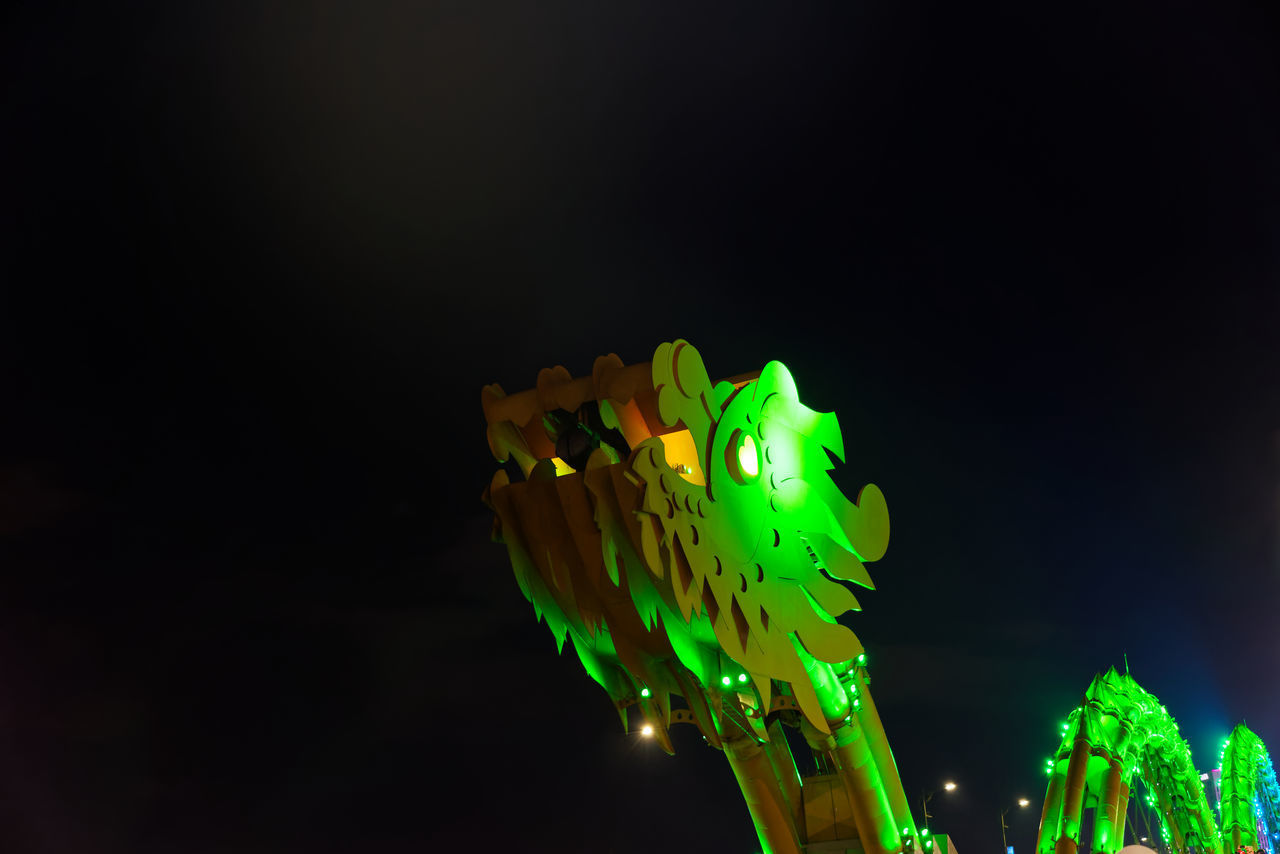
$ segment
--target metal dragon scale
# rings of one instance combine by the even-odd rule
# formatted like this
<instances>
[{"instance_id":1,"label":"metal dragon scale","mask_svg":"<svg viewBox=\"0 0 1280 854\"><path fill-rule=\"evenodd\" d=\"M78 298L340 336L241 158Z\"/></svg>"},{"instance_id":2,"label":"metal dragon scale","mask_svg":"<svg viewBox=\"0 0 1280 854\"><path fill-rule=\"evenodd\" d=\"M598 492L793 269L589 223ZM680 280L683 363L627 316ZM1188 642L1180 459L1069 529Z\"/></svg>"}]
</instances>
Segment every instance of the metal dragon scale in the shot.
<instances>
[{"instance_id":1,"label":"metal dragon scale","mask_svg":"<svg viewBox=\"0 0 1280 854\"><path fill-rule=\"evenodd\" d=\"M765 852L850 851L880 854L935 847L927 829L917 832L868 684L863 649L855 634L835 619L860 605L842 581L873 588L864 564L883 556L890 532L884 496L871 484L851 501L832 483L830 454L843 460L844 448L836 416L806 408L785 365L771 361L760 372L713 382L698 351L685 340L659 345L650 364L625 365L615 354L596 359L591 375L574 379L563 366L540 371L535 389L508 396L495 384L481 391L490 448L504 467L496 473L483 498L495 513L495 539L505 544L520 587L562 647L567 637L591 677L607 691L626 726L643 727L671 753L670 725L694 725L731 763ZM781 726L798 727L817 760L819 775L801 780Z\"/></svg>"}]
</instances>

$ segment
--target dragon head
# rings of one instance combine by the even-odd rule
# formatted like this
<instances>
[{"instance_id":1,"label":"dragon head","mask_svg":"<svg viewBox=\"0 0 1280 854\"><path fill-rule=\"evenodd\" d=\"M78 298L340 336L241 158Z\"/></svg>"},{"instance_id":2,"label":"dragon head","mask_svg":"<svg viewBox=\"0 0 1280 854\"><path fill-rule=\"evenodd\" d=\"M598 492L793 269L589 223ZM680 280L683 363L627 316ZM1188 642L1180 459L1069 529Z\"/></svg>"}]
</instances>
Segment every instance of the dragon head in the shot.
<instances>
[{"instance_id":1,"label":"dragon head","mask_svg":"<svg viewBox=\"0 0 1280 854\"><path fill-rule=\"evenodd\" d=\"M790 683L806 718L821 721L805 666L814 659L835 664L855 658L863 649L853 632L836 622L837 616L860 607L852 593L835 579L874 587L862 562L880 559L888 544L888 514L882 492L872 484L864 487L855 501L848 500L832 482L830 453L843 460L843 443L835 414L812 411L800 402L792 375L781 362L769 362L754 381L712 383L698 351L685 340L660 345L651 364L659 417L666 426L687 428L696 460L669 460L671 444L655 437L638 445L631 464L646 485L642 508L653 520L645 529L646 562L652 567L669 567L679 608L690 624L706 619L726 654L744 667L767 697L771 678Z\"/></svg>"}]
</instances>

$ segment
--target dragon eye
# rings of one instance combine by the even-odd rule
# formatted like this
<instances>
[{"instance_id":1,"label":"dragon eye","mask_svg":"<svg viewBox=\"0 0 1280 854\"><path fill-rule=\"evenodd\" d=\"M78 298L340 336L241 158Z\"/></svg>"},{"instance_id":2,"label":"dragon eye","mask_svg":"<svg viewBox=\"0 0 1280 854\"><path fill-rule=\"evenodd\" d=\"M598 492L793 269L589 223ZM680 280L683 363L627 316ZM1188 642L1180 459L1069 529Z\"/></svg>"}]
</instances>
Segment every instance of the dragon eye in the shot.
<instances>
[{"instance_id":1,"label":"dragon eye","mask_svg":"<svg viewBox=\"0 0 1280 854\"><path fill-rule=\"evenodd\" d=\"M758 475L760 466L759 461L759 449L754 439L751 435L740 430L735 430L726 449L726 464L730 474L737 482L744 484Z\"/></svg>"},{"instance_id":2,"label":"dragon eye","mask_svg":"<svg viewBox=\"0 0 1280 854\"><path fill-rule=\"evenodd\" d=\"M758 474L758 461L756 445L754 439L748 434L744 434L738 450L738 457L740 469L746 476L753 477Z\"/></svg>"}]
</instances>

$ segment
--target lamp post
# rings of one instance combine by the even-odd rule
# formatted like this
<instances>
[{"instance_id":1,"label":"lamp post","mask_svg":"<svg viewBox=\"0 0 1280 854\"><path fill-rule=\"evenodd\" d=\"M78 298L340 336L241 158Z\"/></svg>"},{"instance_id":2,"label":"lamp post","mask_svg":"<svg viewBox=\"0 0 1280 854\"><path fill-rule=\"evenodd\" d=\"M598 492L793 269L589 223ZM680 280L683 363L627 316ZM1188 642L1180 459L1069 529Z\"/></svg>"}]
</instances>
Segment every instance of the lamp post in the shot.
<instances>
[{"instance_id":1,"label":"lamp post","mask_svg":"<svg viewBox=\"0 0 1280 854\"><path fill-rule=\"evenodd\" d=\"M1005 821L1005 817L1012 807L1007 807L1001 811L1000 818L1002 833L1002 842L1005 854L1008 852L1007 837L1006 832L1008 827ZM1027 798L1023 797L1017 799L1017 806L1021 809L1026 808L1030 802Z\"/></svg>"},{"instance_id":2,"label":"lamp post","mask_svg":"<svg viewBox=\"0 0 1280 854\"><path fill-rule=\"evenodd\" d=\"M956 783L948 780L944 782L942 788L926 792L922 792L923 817L924 827L928 829L931 816L928 810L928 804L939 791L953 792L957 787Z\"/></svg>"}]
</instances>

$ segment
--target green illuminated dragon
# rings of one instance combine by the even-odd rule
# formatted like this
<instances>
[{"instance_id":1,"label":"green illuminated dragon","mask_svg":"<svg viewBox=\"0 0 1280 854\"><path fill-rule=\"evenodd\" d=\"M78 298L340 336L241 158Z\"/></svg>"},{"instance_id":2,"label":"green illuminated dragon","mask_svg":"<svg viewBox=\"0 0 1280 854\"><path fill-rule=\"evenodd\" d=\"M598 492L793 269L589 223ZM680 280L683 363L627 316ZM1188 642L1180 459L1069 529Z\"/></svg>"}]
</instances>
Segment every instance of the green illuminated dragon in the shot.
<instances>
[{"instance_id":1,"label":"green illuminated dragon","mask_svg":"<svg viewBox=\"0 0 1280 854\"><path fill-rule=\"evenodd\" d=\"M574 378L561 366L540 371L535 389L508 396L495 384L481 392L490 449L502 464L483 497L495 512L494 539L505 543L519 586L561 646L569 639L585 669L608 693L626 726L674 752L668 728L675 723L694 724L712 746L724 751L739 784L765 852L799 854L809 847L880 854L948 848L915 826L870 690L861 643L837 618L860 606L843 581L873 588L864 564L884 555L889 529L884 496L870 484L852 502L839 492L829 474L845 451L836 417L804 406L788 369L773 361L758 372L713 383L696 348L681 340L659 346L651 363L626 365L614 354L597 359L589 376ZM1166 847L1184 854L1273 853L1280 838L1280 792L1265 746L1241 724L1223 746L1220 832L1186 743L1167 709L1128 675L1111 670L1098 676L1062 727L1062 743L1044 768L1050 778L1037 843L1037 854L1077 854L1086 810L1094 807L1092 851L1113 854L1123 846L1132 781L1141 780ZM799 728L821 772L801 781L781 725Z\"/></svg>"},{"instance_id":2,"label":"green illuminated dragon","mask_svg":"<svg viewBox=\"0 0 1280 854\"><path fill-rule=\"evenodd\" d=\"M917 833L870 693L861 643L837 618L860 605L841 580L873 588L864 564L885 554L889 530L884 496L870 484L851 502L833 484L831 456L845 458L836 415L817 412L801 404L793 377L781 363L771 361L759 373L713 383L697 350L685 340L659 345L651 364L625 365L614 355L597 359L590 377L574 378L562 367L542 370L535 389L508 396L496 385L482 390L490 447L506 468L497 471L484 499L495 511L495 538L505 543L518 583L561 645L568 637L589 674L607 691L627 724L627 710L638 710L645 729L670 753L669 725L690 722L730 758L767 851L798 851L816 835L779 722L795 725L848 794L855 832L867 854L887 854L932 843Z\"/></svg>"}]
</instances>

